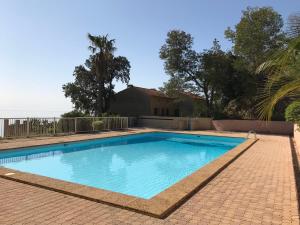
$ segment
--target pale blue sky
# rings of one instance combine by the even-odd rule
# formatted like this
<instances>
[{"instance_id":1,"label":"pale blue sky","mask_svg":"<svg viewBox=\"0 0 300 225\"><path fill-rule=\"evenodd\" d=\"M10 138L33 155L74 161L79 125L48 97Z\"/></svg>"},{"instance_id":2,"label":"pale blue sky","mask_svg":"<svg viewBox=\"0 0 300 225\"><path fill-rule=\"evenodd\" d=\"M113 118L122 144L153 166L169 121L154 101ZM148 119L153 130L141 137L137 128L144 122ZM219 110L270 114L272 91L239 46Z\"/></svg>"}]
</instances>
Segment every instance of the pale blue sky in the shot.
<instances>
[{"instance_id":1,"label":"pale blue sky","mask_svg":"<svg viewBox=\"0 0 300 225\"><path fill-rule=\"evenodd\" d=\"M181 29L192 34L195 39L195 48L199 50L210 48L213 38L218 38L224 50L231 48L231 43L224 39L224 30L229 26L234 26L240 19L242 10L249 6L271 6L282 15L285 21L289 14L300 10L300 0L263 0L259 1L221 0L131 0L80 0L0 0L0 117L25 116L57 116L64 112L73 109L70 100L65 98L62 91L62 85L73 80L72 74L75 66L83 63L89 54L87 36L88 32L99 35L109 34L111 38L115 38L118 49L117 54L126 56L132 65L130 84L151 88L156 88L169 78L163 71L163 64L158 55L159 49L164 42L168 31L172 29ZM116 90L124 89L124 85L117 84Z\"/></svg>"}]
</instances>

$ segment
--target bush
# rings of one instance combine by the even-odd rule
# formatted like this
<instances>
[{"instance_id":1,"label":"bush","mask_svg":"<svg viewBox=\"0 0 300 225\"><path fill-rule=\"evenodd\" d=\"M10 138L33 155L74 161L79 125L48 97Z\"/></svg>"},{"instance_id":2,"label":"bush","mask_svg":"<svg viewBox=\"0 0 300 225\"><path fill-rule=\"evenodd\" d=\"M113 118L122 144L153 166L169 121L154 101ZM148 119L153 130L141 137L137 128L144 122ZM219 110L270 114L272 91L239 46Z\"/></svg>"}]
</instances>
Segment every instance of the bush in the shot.
<instances>
[{"instance_id":1,"label":"bush","mask_svg":"<svg viewBox=\"0 0 300 225\"><path fill-rule=\"evenodd\" d=\"M300 101L296 101L294 102L287 107L285 111L285 119L288 121L296 123L298 123L299 125L300 121Z\"/></svg>"},{"instance_id":2,"label":"bush","mask_svg":"<svg viewBox=\"0 0 300 225\"><path fill-rule=\"evenodd\" d=\"M77 110L73 110L73 111L68 112L61 115L61 117L66 118L79 117L83 117L90 116L82 112Z\"/></svg>"},{"instance_id":3,"label":"bush","mask_svg":"<svg viewBox=\"0 0 300 225\"><path fill-rule=\"evenodd\" d=\"M92 124L95 130L98 131L102 130L103 128L103 123L104 125L103 121L99 120L98 121L94 121Z\"/></svg>"},{"instance_id":4,"label":"bush","mask_svg":"<svg viewBox=\"0 0 300 225\"><path fill-rule=\"evenodd\" d=\"M251 112L247 109L251 108L248 106L252 104L247 101L239 101L236 99L232 100L225 106L225 107L223 111L224 116L225 116L230 119L252 119L252 117Z\"/></svg>"}]
</instances>

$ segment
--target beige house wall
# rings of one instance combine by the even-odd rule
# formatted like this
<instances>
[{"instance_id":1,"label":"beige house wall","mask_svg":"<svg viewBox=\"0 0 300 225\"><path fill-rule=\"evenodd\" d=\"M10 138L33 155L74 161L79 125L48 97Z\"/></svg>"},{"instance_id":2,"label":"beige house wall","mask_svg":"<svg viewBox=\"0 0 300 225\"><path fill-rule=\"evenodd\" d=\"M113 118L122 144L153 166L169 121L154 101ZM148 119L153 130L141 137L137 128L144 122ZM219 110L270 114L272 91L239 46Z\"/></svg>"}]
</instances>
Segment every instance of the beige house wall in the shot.
<instances>
[{"instance_id":1,"label":"beige house wall","mask_svg":"<svg viewBox=\"0 0 300 225\"><path fill-rule=\"evenodd\" d=\"M157 116L169 116L170 116L174 115L174 111L175 109L173 104L173 99L168 98L156 97L150 97L150 102L151 114L148 115L155 115L154 111L156 107L157 111L158 109ZM164 111L164 115L162 115L162 108ZM167 109L168 111L168 115L167 114Z\"/></svg>"},{"instance_id":2,"label":"beige house wall","mask_svg":"<svg viewBox=\"0 0 300 225\"><path fill-rule=\"evenodd\" d=\"M149 96L146 95L134 89L126 89L128 90L122 92L115 96L115 97L111 102L110 112L118 114L124 116L136 116L147 115L151 115L150 100Z\"/></svg>"},{"instance_id":3,"label":"beige house wall","mask_svg":"<svg viewBox=\"0 0 300 225\"><path fill-rule=\"evenodd\" d=\"M186 94L182 96L176 98L172 98L168 97L164 94L154 89L149 89L138 87L131 86L119 92L111 99L109 112L123 116L164 116L183 117L187 116L202 115L202 112L205 111L203 101L200 97L196 97L192 95Z\"/></svg>"}]
</instances>

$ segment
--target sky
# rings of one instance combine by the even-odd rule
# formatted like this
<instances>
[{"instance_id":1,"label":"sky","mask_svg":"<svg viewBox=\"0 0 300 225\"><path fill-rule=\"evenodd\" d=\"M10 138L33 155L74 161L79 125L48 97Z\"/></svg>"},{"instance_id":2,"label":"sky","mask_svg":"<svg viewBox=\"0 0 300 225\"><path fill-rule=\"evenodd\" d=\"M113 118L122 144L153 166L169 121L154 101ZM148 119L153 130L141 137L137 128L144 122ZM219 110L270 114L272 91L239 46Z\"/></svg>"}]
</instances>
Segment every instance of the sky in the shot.
<instances>
[{"instance_id":1,"label":"sky","mask_svg":"<svg viewBox=\"0 0 300 225\"><path fill-rule=\"evenodd\" d=\"M164 43L167 32L173 29L181 29L191 34L194 38L194 48L199 51L210 48L214 37L218 39L223 49L227 50L231 49L231 44L224 36L224 31L228 26L232 27L240 21L242 11L248 6L270 6L280 13L285 21L289 14L300 10L300 0L262 0L258 1L232 0L94 0L0 0L0 117L18 117L37 116L41 117L58 116L73 109L70 99L65 98L62 89L62 85L74 80L73 73L75 66L82 64L89 55L87 33L95 35L102 35L109 34L109 37L115 39L117 50L116 55L126 56L131 63L130 84L150 88L159 88L169 77L164 73L163 63L159 57L159 49ZM119 91L127 87L123 84L117 83L115 91Z\"/></svg>"}]
</instances>

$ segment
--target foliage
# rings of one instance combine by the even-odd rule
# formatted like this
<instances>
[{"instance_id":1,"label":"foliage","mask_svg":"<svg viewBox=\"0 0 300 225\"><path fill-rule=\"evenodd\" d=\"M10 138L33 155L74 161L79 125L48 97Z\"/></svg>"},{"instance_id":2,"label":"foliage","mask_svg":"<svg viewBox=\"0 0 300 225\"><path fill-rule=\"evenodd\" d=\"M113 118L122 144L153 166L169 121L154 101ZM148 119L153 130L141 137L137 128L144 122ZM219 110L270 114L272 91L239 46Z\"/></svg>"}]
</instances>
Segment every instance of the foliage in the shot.
<instances>
[{"instance_id":1,"label":"foliage","mask_svg":"<svg viewBox=\"0 0 300 225\"><path fill-rule=\"evenodd\" d=\"M101 116L102 117L120 117L120 115L111 113L109 112L104 112L106 113L102 113Z\"/></svg>"},{"instance_id":2,"label":"foliage","mask_svg":"<svg viewBox=\"0 0 300 225\"><path fill-rule=\"evenodd\" d=\"M128 83L130 78L130 64L126 57L121 56L115 57L114 53L116 49L114 39L109 39L108 35L104 36L94 36L87 34L91 44L88 48L92 51L90 56L83 65L76 66L73 74L75 78L74 82L63 85L63 89L66 97L70 97L72 102L74 105L76 110L82 111L87 114L93 114L97 116L101 115L101 113L106 112L110 106L110 101L114 93L114 88L113 81L120 81L124 83Z\"/></svg>"},{"instance_id":3,"label":"foliage","mask_svg":"<svg viewBox=\"0 0 300 225\"><path fill-rule=\"evenodd\" d=\"M228 98L230 104L225 106L225 112L230 117L234 116L235 112L240 117L249 119L258 117L259 116L254 106L258 103L257 95L265 84L266 80L266 71L260 71L259 77L255 72L256 68L276 52L282 50L286 43L287 39L282 29L283 27L283 21L280 14L279 14L269 7L253 8L248 7L242 14L240 22L236 25L233 31L230 27L225 31L225 35L233 44L233 52L237 58L235 63L237 71L241 71L239 78L245 80L238 83L242 85L242 89L246 88L244 94L237 98ZM279 118L284 114L279 109L276 113L276 117ZM239 85L232 83L232 87L237 88Z\"/></svg>"},{"instance_id":4,"label":"foliage","mask_svg":"<svg viewBox=\"0 0 300 225\"><path fill-rule=\"evenodd\" d=\"M184 80L179 77L171 77L168 81L163 83L163 87L160 87L159 90L167 95L167 96L172 97L178 97L184 92L194 92L196 91L193 85L190 83L185 82Z\"/></svg>"},{"instance_id":5,"label":"foliage","mask_svg":"<svg viewBox=\"0 0 300 225\"><path fill-rule=\"evenodd\" d=\"M174 86L178 86L175 88L179 88L178 93L183 86L184 83L190 83L194 85L196 89L207 93L208 91L205 78L201 72L201 67L200 54L192 49L193 43L193 39L191 35L183 31L177 30L173 30L168 32L166 42L160 49L160 57L164 62L165 72L171 76L171 82L167 88L170 89L171 84L174 90ZM209 100L210 99L206 98L207 102L209 106Z\"/></svg>"},{"instance_id":6,"label":"foliage","mask_svg":"<svg viewBox=\"0 0 300 225\"><path fill-rule=\"evenodd\" d=\"M72 110L72 111L62 114L61 117L66 118L79 117L81 117L90 116L80 111L76 110Z\"/></svg>"},{"instance_id":7,"label":"foliage","mask_svg":"<svg viewBox=\"0 0 300 225\"><path fill-rule=\"evenodd\" d=\"M225 106L223 111L224 115L226 115L227 118L236 119L253 119L253 115L249 109L252 105L251 101L247 100L246 98L240 99L236 98L238 99L234 99L228 102L229 103L223 106Z\"/></svg>"},{"instance_id":8,"label":"foliage","mask_svg":"<svg viewBox=\"0 0 300 225\"><path fill-rule=\"evenodd\" d=\"M175 81L175 86L179 84L179 88L185 88L182 81L187 85L192 85L194 90L200 93L203 93L205 98L207 110L207 115L212 115L213 109L213 105L217 91L215 87L219 83L217 80L225 71L221 64L224 53L221 51L217 40L215 40L212 48L202 53L199 53L193 50L193 39L191 35L183 31L177 30L168 31L166 42L160 49L160 57L164 62L165 70L171 77L171 81ZM173 86L174 82L168 84Z\"/></svg>"},{"instance_id":9,"label":"foliage","mask_svg":"<svg viewBox=\"0 0 300 225\"><path fill-rule=\"evenodd\" d=\"M196 88L190 83L186 82L178 77L172 77L166 82L164 82L163 87L160 87L159 90L167 95L167 96L175 98L174 103L178 105L177 106L181 105L181 106L186 104L187 99L187 95L184 94L187 93L198 94ZM197 116L203 116L207 115L207 111L206 106L203 102L204 101L193 101L193 112L188 112L187 116L188 115ZM187 107L183 106L185 108L189 108Z\"/></svg>"},{"instance_id":10,"label":"foliage","mask_svg":"<svg viewBox=\"0 0 300 225\"><path fill-rule=\"evenodd\" d=\"M104 125L103 121L99 120L95 121L92 123L92 127L93 126L95 130L99 131L103 129Z\"/></svg>"},{"instance_id":11,"label":"foliage","mask_svg":"<svg viewBox=\"0 0 300 225\"><path fill-rule=\"evenodd\" d=\"M229 53L223 52L217 40L214 40L212 48L199 53L192 49L193 43L193 38L188 34L183 31L173 30L168 33L166 42L162 47L160 51L160 56L165 62L165 70L171 77L161 90L173 96L181 92L193 92L199 95L204 95L207 111L206 115L211 116L221 115L225 116L223 112L224 107L232 100L236 102L240 103L247 99L255 93L255 80L241 64L241 59Z\"/></svg>"},{"instance_id":12,"label":"foliage","mask_svg":"<svg viewBox=\"0 0 300 225\"><path fill-rule=\"evenodd\" d=\"M256 68L278 49L280 49L284 44L285 36L282 30L283 24L282 16L269 7L255 8L248 7L245 11L242 12L242 17L239 23L235 26L235 30L228 28L225 32L226 38L232 41L234 54L243 58L249 71L254 72Z\"/></svg>"},{"instance_id":13,"label":"foliage","mask_svg":"<svg viewBox=\"0 0 300 225\"><path fill-rule=\"evenodd\" d=\"M265 87L260 91L260 102L258 105L258 109L260 118L270 120L272 116L275 107L280 101L284 99L288 99L292 101L299 99L300 95L300 36L290 41L286 49L279 51L272 56L269 60L259 66L256 73L265 72L269 74Z\"/></svg>"},{"instance_id":14,"label":"foliage","mask_svg":"<svg viewBox=\"0 0 300 225\"><path fill-rule=\"evenodd\" d=\"M294 122L299 124L300 122L300 101L296 101L294 102L287 107L285 113L285 119L288 121Z\"/></svg>"}]
</instances>

